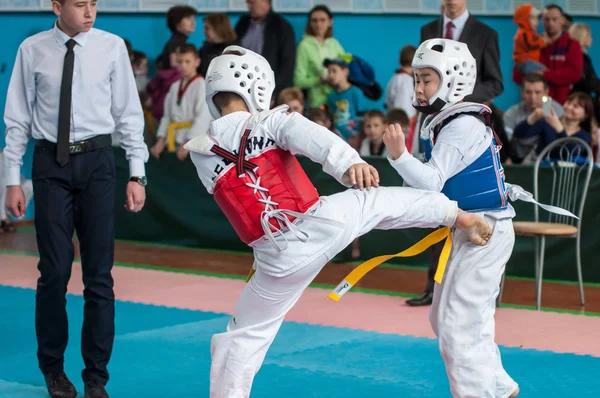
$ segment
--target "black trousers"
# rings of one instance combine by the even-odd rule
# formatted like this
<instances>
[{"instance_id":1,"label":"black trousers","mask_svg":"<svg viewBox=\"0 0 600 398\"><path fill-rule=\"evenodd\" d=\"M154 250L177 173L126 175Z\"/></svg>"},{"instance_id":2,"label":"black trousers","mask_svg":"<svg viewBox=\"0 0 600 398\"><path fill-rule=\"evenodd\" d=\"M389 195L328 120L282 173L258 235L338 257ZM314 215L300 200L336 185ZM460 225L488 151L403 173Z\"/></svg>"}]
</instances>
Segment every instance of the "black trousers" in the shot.
<instances>
[{"instance_id":1,"label":"black trousers","mask_svg":"<svg viewBox=\"0 0 600 398\"><path fill-rule=\"evenodd\" d=\"M38 346L37 356L42 374L63 371L64 354L68 340L68 322L66 310L66 293L74 257L73 234L75 229L80 245L84 290L84 318L81 339L81 350L85 365L82 375L84 381L95 379L105 385L109 378L107 367L112 351L114 339L114 302L113 279L111 273L114 257L114 226L115 178L114 153L111 146L70 156L70 162L64 167L60 167L55 160L55 153L52 149L35 146L32 175L35 199L35 224L40 260L38 264L40 275L37 285L35 322Z\"/></svg>"}]
</instances>

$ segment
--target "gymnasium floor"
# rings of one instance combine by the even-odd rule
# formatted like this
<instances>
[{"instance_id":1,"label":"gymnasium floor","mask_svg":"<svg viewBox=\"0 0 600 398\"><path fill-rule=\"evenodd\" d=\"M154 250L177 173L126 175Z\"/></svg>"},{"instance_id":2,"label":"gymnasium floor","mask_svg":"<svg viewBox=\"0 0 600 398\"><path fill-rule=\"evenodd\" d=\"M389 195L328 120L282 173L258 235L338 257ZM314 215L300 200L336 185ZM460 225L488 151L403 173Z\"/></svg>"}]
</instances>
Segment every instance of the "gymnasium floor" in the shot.
<instances>
[{"instance_id":1,"label":"gymnasium floor","mask_svg":"<svg viewBox=\"0 0 600 398\"><path fill-rule=\"evenodd\" d=\"M328 264L315 287L310 287L287 318L255 380L252 397L450 397L443 364L427 320L427 308L411 308L404 304L405 297L420 291L425 275L423 270L383 267L367 277L361 289L354 289L337 304L326 297L330 290L351 268L351 264ZM113 356L109 367L111 378L107 388L112 397L207 397L211 335L223 330L244 283L243 277L252 261L251 256L123 242L117 242L115 274L117 303L116 336ZM540 312L529 309L534 303L532 280L508 279L506 285L504 304L497 312L497 336L506 369L521 386L521 397L599 397L600 349L600 286L586 286L586 311L576 306L576 287L570 284L545 283L544 306L556 308ZM35 356L34 305L37 274L34 232L26 227L15 234L0 235L0 315L0 397L47 397ZM83 365L79 350L83 303L80 264L75 262L67 301L71 332L65 370L83 396L80 374ZM395 292L384 286L394 280Z\"/></svg>"}]
</instances>

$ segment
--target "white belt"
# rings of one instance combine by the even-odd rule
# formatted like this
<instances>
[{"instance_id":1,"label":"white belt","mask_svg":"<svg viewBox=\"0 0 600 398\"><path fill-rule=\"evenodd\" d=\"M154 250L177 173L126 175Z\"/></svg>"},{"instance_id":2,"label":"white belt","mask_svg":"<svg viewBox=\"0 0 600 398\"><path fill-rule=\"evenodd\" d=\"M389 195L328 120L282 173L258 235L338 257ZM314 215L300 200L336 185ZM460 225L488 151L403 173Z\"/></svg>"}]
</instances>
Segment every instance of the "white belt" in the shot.
<instances>
[{"instance_id":1,"label":"white belt","mask_svg":"<svg viewBox=\"0 0 600 398\"><path fill-rule=\"evenodd\" d=\"M550 205L542 204L536 201L531 193L526 191L520 186L507 183L504 183L508 190L508 195L511 201L521 200L527 202L536 204L549 212L561 215L572 217L576 219L580 219L576 215L562 208Z\"/></svg>"}]
</instances>

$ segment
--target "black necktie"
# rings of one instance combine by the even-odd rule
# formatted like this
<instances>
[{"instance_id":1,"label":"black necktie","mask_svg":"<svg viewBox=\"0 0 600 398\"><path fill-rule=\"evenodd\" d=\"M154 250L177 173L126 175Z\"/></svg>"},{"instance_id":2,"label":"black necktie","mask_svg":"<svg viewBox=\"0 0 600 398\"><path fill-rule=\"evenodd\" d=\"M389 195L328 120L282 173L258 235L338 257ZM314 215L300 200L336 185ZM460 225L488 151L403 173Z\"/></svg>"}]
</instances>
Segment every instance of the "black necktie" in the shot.
<instances>
[{"instance_id":1,"label":"black necktie","mask_svg":"<svg viewBox=\"0 0 600 398\"><path fill-rule=\"evenodd\" d=\"M56 156L56 160L60 166L66 165L69 161L69 149L70 127L72 96L72 85L74 65L74 53L73 49L76 43L72 38L66 44L67 48L67 52L64 59L63 73L61 86L58 125L58 132Z\"/></svg>"}]
</instances>

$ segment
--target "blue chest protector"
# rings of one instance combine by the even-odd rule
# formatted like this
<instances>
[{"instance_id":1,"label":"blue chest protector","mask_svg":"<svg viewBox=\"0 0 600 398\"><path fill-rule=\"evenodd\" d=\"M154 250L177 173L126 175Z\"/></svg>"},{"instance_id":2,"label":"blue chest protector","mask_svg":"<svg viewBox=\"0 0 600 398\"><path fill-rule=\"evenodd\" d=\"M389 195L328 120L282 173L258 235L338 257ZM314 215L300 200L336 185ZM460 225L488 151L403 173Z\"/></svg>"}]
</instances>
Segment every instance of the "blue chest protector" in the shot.
<instances>
[{"instance_id":1,"label":"blue chest protector","mask_svg":"<svg viewBox=\"0 0 600 398\"><path fill-rule=\"evenodd\" d=\"M501 164L499 152L501 148L494 134L490 147L476 160L459 173L447 180L444 185L442 191L449 199L457 201L460 209L467 211L476 212L498 210L502 210L508 207L507 189L505 185L504 169ZM443 127L457 116L470 115L483 121L491 129L491 123L486 116L476 112L465 112L448 117L439 125L434 127L428 140L421 138L426 161L430 160L435 140Z\"/></svg>"}]
</instances>

